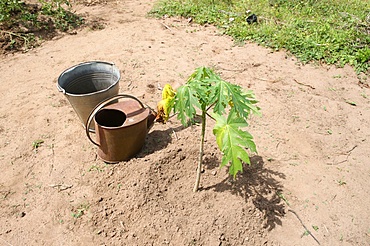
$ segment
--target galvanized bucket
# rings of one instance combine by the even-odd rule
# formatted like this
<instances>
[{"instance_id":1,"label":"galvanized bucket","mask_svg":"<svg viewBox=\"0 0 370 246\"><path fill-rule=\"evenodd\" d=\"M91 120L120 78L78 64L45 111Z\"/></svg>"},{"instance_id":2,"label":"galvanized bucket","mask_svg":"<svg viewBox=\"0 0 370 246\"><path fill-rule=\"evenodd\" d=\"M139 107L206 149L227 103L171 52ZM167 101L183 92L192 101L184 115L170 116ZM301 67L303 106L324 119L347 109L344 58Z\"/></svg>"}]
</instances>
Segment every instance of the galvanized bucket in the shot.
<instances>
[{"instance_id":1,"label":"galvanized bucket","mask_svg":"<svg viewBox=\"0 0 370 246\"><path fill-rule=\"evenodd\" d=\"M81 122L84 126L92 110L101 102L109 98L118 94L119 90L120 71L114 64L100 61L93 61L91 62L86 62L72 67L66 70L59 76L57 86L58 90L64 94L78 115ZM86 126L93 131L94 126Z\"/></svg>"}]
</instances>

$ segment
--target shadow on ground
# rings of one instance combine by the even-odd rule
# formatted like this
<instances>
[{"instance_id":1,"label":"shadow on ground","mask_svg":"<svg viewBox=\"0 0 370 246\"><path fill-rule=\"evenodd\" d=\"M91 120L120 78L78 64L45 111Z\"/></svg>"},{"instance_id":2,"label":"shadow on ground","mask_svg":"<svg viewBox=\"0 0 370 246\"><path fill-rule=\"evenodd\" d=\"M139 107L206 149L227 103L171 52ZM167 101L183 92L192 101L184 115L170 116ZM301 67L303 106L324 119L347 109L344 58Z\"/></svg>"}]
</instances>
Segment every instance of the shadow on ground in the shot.
<instances>
[{"instance_id":1,"label":"shadow on ground","mask_svg":"<svg viewBox=\"0 0 370 246\"><path fill-rule=\"evenodd\" d=\"M240 196L244 198L246 202L251 201L262 214L265 221L264 227L270 231L278 225L282 224L281 218L285 215L285 204L282 198L282 194L283 186L279 180L285 179L285 174L266 168L262 157L258 156L251 157L251 165L245 168L243 174L238 174L236 179L234 181L231 176L216 184L202 189L209 190L211 189L217 192L231 192L232 194Z\"/></svg>"},{"instance_id":2,"label":"shadow on ground","mask_svg":"<svg viewBox=\"0 0 370 246\"><path fill-rule=\"evenodd\" d=\"M165 149L172 140L172 134L179 131L185 127L182 126L178 126L180 127L173 128L169 128L166 130L155 130L150 132L147 136L142 151L136 156L140 158L153 153L157 151Z\"/></svg>"}]
</instances>

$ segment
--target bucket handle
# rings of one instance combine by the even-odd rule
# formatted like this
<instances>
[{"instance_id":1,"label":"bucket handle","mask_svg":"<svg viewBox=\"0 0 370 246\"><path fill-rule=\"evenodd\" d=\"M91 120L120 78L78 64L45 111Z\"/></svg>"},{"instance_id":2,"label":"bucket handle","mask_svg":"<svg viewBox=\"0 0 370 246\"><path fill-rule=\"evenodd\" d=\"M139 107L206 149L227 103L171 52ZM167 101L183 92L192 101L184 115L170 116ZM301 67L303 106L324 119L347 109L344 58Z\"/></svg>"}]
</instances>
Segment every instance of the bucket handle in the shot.
<instances>
[{"instance_id":1,"label":"bucket handle","mask_svg":"<svg viewBox=\"0 0 370 246\"><path fill-rule=\"evenodd\" d=\"M58 91L64 93L62 94L66 94L65 88L64 90L61 86L60 88L60 86L58 83L57 86Z\"/></svg>"},{"instance_id":2,"label":"bucket handle","mask_svg":"<svg viewBox=\"0 0 370 246\"><path fill-rule=\"evenodd\" d=\"M89 126L90 126L92 120L95 116L103 107L112 102L118 99L123 98L128 98L136 100L142 107L143 108L144 108L144 104L137 98L134 96L126 94L117 94L119 95L115 95L109 98L104 101L100 102L92 111L89 116L87 121L85 127L86 134L90 141L95 145L100 147L100 145L91 138Z\"/></svg>"}]
</instances>

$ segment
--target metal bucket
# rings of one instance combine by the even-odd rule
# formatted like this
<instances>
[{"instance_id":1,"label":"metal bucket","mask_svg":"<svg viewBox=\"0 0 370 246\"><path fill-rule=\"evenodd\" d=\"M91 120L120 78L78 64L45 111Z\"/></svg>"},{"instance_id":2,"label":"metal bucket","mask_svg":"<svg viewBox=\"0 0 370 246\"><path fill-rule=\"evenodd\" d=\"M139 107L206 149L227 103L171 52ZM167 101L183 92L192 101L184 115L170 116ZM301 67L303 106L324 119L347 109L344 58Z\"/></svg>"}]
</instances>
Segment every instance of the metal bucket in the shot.
<instances>
[{"instance_id":1,"label":"metal bucket","mask_svg":"<svg viewBox=\"0 0 370 246\"><path fill-rule=\"evenodd\" d=\"M84 126L92 110L101 102L119 93L119 87L120 73L118 68L114 64L100 61L94 61L90 62L86 62L72 67L66 70L58 77L57 89L65 95L79 117L80 120ZM91 126L87 126L89 130ZM93 125L91 129L95 129Z\"/></svg>"}]
</instances>

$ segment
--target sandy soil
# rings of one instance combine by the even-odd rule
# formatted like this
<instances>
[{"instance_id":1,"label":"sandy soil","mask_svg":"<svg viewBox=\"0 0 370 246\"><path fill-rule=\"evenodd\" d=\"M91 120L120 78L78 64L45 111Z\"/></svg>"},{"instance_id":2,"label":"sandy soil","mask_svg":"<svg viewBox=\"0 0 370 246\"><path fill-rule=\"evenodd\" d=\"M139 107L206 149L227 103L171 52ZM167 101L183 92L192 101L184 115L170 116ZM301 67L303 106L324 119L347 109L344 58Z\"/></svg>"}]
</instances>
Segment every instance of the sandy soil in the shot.
<instances>
[{"instance_id":1,"label":"sandy soil","mask_svg":"<svg viewBox=\"0 0 370 246\"><path fill-rule=\"evenodd\" d=\"M220 35L219 31L211 26L201 27L180 19L148 19L146 15L154 1L132 0L74 6L78 13L88 13L89 18L99 18L106 24L103 30L80 30L76 34L56 38L27 53L4 56L0 62L0 165L1 169L0 190L0 245L370 245L370 189L369 185L370 115L370 90L363 85L350 67L339 68L313 64L304 66L283 52L274 52L254 44L235 45L231 38ZM148 135L142 151L132 160L109 166L96 157L96 147L88 140L76 114L63 94L58 92L56 85L58 76L66 69L82 62L95 60L114 62L121 71L120 92L133 94L154 108L162 92L156 88L167 83L181 85L198 66L213 66L229 81L255 91L263 117L252 116L249 131L254 135L259 154L252 157L252 164L234 181L229 178L227 168L219 169L221 156L215 144L211 120L207 130L205 153L205 167L199 192L193 193L200 127L196 126L184 129L174 116L167 125L155 124ZM37 149L32 148L36 140L44 140Z\"/></svg>"}]
</instances>

